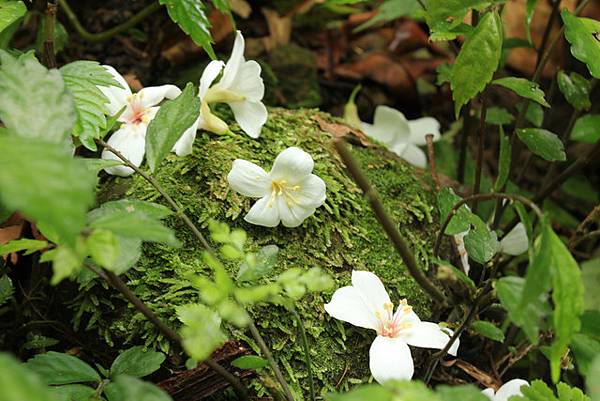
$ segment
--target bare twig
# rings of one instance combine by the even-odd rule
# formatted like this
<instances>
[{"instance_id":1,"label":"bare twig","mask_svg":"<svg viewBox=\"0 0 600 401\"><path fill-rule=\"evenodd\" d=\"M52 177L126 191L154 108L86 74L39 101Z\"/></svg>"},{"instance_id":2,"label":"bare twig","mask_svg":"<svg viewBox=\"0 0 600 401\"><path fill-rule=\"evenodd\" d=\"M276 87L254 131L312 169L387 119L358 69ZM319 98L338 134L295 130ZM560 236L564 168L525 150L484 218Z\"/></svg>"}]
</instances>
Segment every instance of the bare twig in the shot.
<instances>
[{"instance_id":1,"label":"bare twig","mask_svg":"<svg viewBox=\"0 0 600 401\"><path fill-rule=\"evenodd\" d=\"M44 16L44 24L43 61L47 68L56 68L56 62L54 41L55 35L55 29L57 6L55 2L51 0L47 2L47 7Z\"/></svg>"},{"instance_id":2,"label":"bare twig","mask_svg":"<svg viewBox=\"0 0 600 401\"><path fill-rule=\"evenodd\" d=\"M441 187L440 181L437 173L435 157L435 153L433 144L433 140L434 134L427 134L425 138L426 138L429 163L429 170L432 177L437 191L439 191Z\"/></svg>"},{"instance_id":3,"label":"bare twig","mask_svg":"<svg viewBox=\"0 0 600 401\"><path fill-rule=\"evenodd\" d=\"M479 135L478 142L478 150L477 159L475 180L472 193L475 195L479 194L481 185L481 180L483 165L484 144L485 140L485 131L486 125L487 107L486 98L482 95L482 103L480 117ZM478 204L479 204L477 200L474 200L472 207L473 213L477 213Z\"/></svg>"}]
</instances>

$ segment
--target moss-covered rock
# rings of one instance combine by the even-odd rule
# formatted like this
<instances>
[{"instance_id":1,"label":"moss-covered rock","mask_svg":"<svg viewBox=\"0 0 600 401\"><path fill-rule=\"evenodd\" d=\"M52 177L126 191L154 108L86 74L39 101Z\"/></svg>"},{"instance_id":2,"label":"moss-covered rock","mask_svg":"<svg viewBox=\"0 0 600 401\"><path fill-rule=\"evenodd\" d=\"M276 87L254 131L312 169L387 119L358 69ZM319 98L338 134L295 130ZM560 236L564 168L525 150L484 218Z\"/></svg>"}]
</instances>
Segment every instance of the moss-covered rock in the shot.
<instances>
[{"instance_id":1,"label":"moss-covered rock","mask_svg":"<svg viewBox=\"0 0 600 401\"><path fill-rule=\"evenodd\" d=\"M331 143L331 134L321 131L315 116L331 121L333 117L315 110L295 110L271 109L260 138L255 140L243 134L235 124L230 125L235 135L217 136L203 132L198 134L192 156L184 157L169 156L156 175L164 187L185 209L194 222L205 228L209 219L216 219L246 230L249 237L249 250L255 251L263 245L274 244L280 248L279 262L274 275L292 267L308 268L318 265L332 275L338 286L349 285L351 270L370 270L382 278L394 302L406 297L424 319L430 315L431 301L416 285L381 229L367 202L356 185L347 175ZM229 189L226 178L234 159L241 158L257 163L268 171L278 153L290 146L298 146L311 154L315 162L314 173L323 178L327 186L327 202L298 228L268 228L252 226L242 219L255 200L237 194ZM435 229L433 224L434 196L431 191L429 178L393 156L380 146L354 146L353 152L380 193L384 203L407 238L423 267L427 267ZM296 306L306 325L319 392L325 392L369 379L368 352L374 333L333 320L324 313L323 304L331 298L331 293L307 296ZM178 219L174 216L170 222L185 245L178 250L156 245L146 245L140 262L128 274L129 284L138 296L163 318L177 326L174 310L176 306L199 299L183 277L191 272L211 274L201 258L202 247ZM256 307L252 313L296 390L307 388L305 366L294 320L282 307ZM109 343L137 342L156 343L166 347L166 343L145 319L113 296L99 302L107 304L102 319L93 321L90 327L97 329ZM104 184L101 194L103 201L125 197L162 202L155 190L140 177L111 179ZM235 329L233 335L245 340L254 348L253 342ZM220 110L224 120L233 121L228 111ZM85 293L76 302L81 306L86 300Z\"/></svg>"}]
</instances>

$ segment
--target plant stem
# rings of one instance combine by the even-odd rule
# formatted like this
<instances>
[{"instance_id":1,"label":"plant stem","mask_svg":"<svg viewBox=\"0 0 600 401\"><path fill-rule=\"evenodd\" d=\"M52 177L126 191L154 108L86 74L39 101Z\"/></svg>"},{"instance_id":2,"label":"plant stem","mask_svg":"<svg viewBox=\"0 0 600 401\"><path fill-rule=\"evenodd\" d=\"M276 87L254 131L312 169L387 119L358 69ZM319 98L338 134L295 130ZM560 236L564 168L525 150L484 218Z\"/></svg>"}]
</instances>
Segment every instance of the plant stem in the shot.
<instances>
[{"instance_id":1,"label":"plant stem","mask_svg":"<svg viewBox=\"0 0 600 401\"><path fill-rule=\"evenodd\" d=\"M473 119L470 114L471 112L471 102L468 102L463 111L463 128L461 132L459 160L458 163L457 179L460 183L464 183L465 178L466 164L466 159L468 148L468 139L473 123Z\"/></svg>"},{"instance_id":2,"label":"plant stem","mask_svg":"<svg viewBox=\"0 0 600 401\"><path fill-rule=\"evenodd\" d=\"M379 222L403 260L410 274L421 287L434 298L444 305L448 305L448 300L444 293L429 280L420 268L411 250L392 219L385 209L375 188L373 188L357 162L351 154L343 139L338 138L334 140L334 145L337 151L351 176L366 196Z\"/></svg>"},{"instance_id":3,"label":"plant stem","mask_svg":"<svg viewBox=\"0 0 600 401\"><path fill-rule=\"evenodd\" d=\"M57 64L56 65L55 49L54 45L56 16L57 10L56 2L48 0L47 3L47 7L44 16L44 40L43 44L44 48L43 55L43 61L47 68L56 68Z\"/></svg>"},{"instance_id":4,"label":"plant stem","mask_svg":"<svg viewBox=\"0 0 600 401\"><path fill-rule=\"evenodd\" d=\"M302 343L303 349L305 356L305 361L307 368L309 384L309 393L311 401L316 401L316 397L311 359L310 354L310 350L303 321L298 313L294 307L292 307L291 311L295 318L297 322L299 330Z\"/></svg>"},{"instance_id":5,"label":"plant stem","mask_svg":"<svg viewBox=\"0 0 600 401\"><path fill-rule=\"evenodd\" d=\"M89 42L100 42L109 40L114 36L130 29L139 23L147 17L161 8L161 5L157 2L152 3L123 23L116 26L105 31L97 33L92 33L88 31L83 27L78 18L66 0L58 0L59 5L64 11L69 21L80 37Z\"/></svg>"},{"instance_id":6,"label":"plant stem","mask_svg":"<svg viewBox=\"0 0 600 401\"><path fill-rule=\"evenodd\" d=\"M441 186L438 174L437 173L435 155L433 143L433 134L427 134L426 137L427 148L429 163L429 168L430 174L433 178L436 190L439 191Z\"/></svg>"},{"instance_id":7,"label":"plant stem","mask_svg":"<svg viewBox=\"0 0 600 401\"><path fill-rule=\"evenodd\" d=\"M479 194L481 185L481 180L483 164L483 160L485 137L486 120L487 112L487 105L486 98L482 96L482 106L480 116L479 136L478 141L478 149L476 171L475 180L472 193L475 195ZM472 204L473 213L477 212L479 202L474 202L473 206Z\"/></svg>"},{"instance_id":8,"label":"plant stem","mask_svg":"<svg viewBox=\"0 0 600 401\"><path fill-rule=\"evenodd\" d=\"M446 229L450 222L457 212L459 208L471 201L482 201L494 199L507 199L511 201L519 201L534 211L539 218L543 218L543 214L535 202L528 199L520 195L503 193L489 193L487 194L481 194L469 196L464 198L453 206L441 227L435 242L433 254L437 257L440 249L442 238Z\"/></svg>"},{"instance_id":9,"label":"plant stem","mask_svg":"<svg viewBox=\"0 0 600 401\"><path fill-rule=\"evenodd\" d=\"M141 301L121 279L121 278L112 272L98 269L90 265L85 265L91 270L106 281L111 285L140 312L152 323L156 326L163 335L171 341L183 348L183 340L178 333L168 326ZM210 357L203 362L226 380L236 391L241 399L248 400L248 396L246 390L238 378L237 378Z\"/></svg>"},{"instance_id":10,"label":"plant stem","mask_svg":"<svg viewBox=\"0 0 600 401\"><path fill-rule=\"evenodd\" d=\"M266 358L282 388L286 397L287 401L295 401L288 384L282 373L269 348L260 334L258 330L253 321L251 321L249 327L251 333L254 339L261 350L262 354Z\"/></svg>"}]
</instances>

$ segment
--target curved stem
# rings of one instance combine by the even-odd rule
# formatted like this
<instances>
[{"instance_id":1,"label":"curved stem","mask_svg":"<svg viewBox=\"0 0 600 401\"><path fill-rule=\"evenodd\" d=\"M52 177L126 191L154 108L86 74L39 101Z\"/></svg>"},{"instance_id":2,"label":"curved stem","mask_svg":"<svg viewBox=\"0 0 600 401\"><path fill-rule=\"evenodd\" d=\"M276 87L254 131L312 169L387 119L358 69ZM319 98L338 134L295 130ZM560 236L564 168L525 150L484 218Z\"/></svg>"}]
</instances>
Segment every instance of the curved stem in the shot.
<instances>
[{"instance_id":1,"label":"curved stem","mask_svg":"<svg viewBox=\"0 0 600 401\"><path fill-rule=\"evenodd\" d=\"M407 243L383 205L375 188L371 186L366 176L357 162L351 154L345 142L341 139L334 139L334 145L352 178L361 189L367 198L377 219L403 260L410 274L421 287L433 297L444 305L448 304L446 295L436 286L429 280L420 268L414 256Z\"/></svg>"},{"instance_id":2,"label":"curved stem","mask_svg":"<svg viewBox=\"0 0 600 401\"><path fill-rule=\"evenodd\" d=\"M255 325L253 321L251 321L249 327L251 333L254 339L261 350L261 352L265 358L266 358L283 390L287 401L295 401L288 384L282 373L269 348L266 344L263 338Z\"/></svg>"},{"instance_id":3,"label":"curved stem","mask_svg":"<svg viewBox=\"0 0 600 401\"><path fill-rule=\"evenodd\" d=\"M84 28L76 15L66 0L58 0L60 7L65 13L69 21L80 37L87 41L94 42L100 42L110 40L113 36L126 31L132 28L147 17L161 8L161 6L158 2L154 2L149 5L123 23L116 26L105 31L97 33L91 33Z\"/></svg>"},{"instance_id":4,"label":"curved stem","mask_svg":"<svg viewBox=\"0 0 600 401\"><path fill-rule=\"evenodd\" d=\"M316 395L315 391L313 374L312 365L309 346L305 328L301 317L298 313L294 307L290 308L292 313L297 322L301 338L303 349L305 356L305 361L307 368L309 384L309 393L311 401L316 401Z\"/></svg>"},{"instance_id":5,"label":"curved stem","mask_svg":"<svg viewBox=\"0 0 600 401\"><path fill-rule=\"evenodd\" d=\"M450 222L457 212L459 208L471 201L477 202L494 199L507 199L511 201L518 201L533 210L541 220L543 217L543 213L534 202L520 195L501 193L491 193L487 194L483 194L475 195L464 198L453 206L441 227L435 242L433 254L435 258L438 256L442 238L446 229Z\"/></svg>"},{"instance_id":6,"label":"curved stem","mask_svg":"<svg viewBox=\"0 0 600 401\"><path fill-rule=\"evenodd\" d=\"M485 140L485 134L487 111L487 105L486 98L482 94L482 103L480 117L479 135L478 142L478 149L476 171L475 180L473 188L473 195L479 194L481 185L481 180L483 165L484 144ZM473 213L477 213L478 202L475 202L473 206Z\"/></svg>"}]
</instances>

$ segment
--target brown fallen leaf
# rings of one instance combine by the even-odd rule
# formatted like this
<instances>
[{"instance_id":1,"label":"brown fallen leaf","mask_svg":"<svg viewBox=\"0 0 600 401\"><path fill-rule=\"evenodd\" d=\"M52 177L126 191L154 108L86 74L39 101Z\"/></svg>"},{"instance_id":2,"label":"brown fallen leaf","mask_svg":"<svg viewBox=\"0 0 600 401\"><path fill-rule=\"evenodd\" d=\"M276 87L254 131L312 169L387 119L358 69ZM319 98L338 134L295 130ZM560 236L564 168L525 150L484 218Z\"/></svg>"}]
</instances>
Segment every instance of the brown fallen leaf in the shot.
<instances>
[{"instance_id":1,"label":"brown fallen leaf","mask_svg":"<svg viewBox=\"0 0 600 401\"><path fill-rule=\"evenodd\" d=\"M26 222L22 215L18 213L14 213L8 220L1 225L0 230L0 245L5 244L11 241L20 239L22 235ZM6 260L9 256L12 264L16 264L18 261L18 257L17 253L13 253L3 258Z\"/></svg>"},{"instance_id":2,"label":"brown fallen leaf","mask_svg":"<svg viewBox=\"0 0 600 401\"><path fill-rule=\"evenodd\" d=\"M314 115L313 119L318 122L319 125L322 130L333 135L334 138L344 138L348 137L356 139L360 142L361 145L367 147L372 145L365 134L361 130L355 129L343 124L333 123L328 122L323 119L318 115Z\"/></svg>"},{"instance_id":3,"label":"brown fallen leaf","mask_svg":"<svg viewBox=\"0 0 600 401\"><path fill-rule=\"evenodd\" d=\"M500 387L502 383L497 379L491 375L485 372L473 365L463 360L459 359L455 359L450 362L452 365L457 367L462 370L467 374L472 377L484 387L491 387L496 390Z\"/></svg>"}]
</instances>

